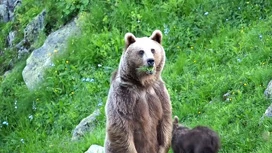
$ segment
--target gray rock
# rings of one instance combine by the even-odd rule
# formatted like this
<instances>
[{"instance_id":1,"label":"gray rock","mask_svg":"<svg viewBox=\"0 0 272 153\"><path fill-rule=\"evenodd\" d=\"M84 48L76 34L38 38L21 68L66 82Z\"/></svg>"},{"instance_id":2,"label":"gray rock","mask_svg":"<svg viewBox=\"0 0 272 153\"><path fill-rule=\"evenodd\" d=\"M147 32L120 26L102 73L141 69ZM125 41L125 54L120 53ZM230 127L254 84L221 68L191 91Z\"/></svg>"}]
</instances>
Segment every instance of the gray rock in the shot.
<instances>
[{"instance_id":1,"label":"gray rock","mask_svg":"<svg viewBox=\"0 0 272 153\"><path fill-rule=\"evenodd\" d=\"M268 84L268 85L265 91L264 92L265 96L270 99L272 99L272 79Z\"/></svg>"},{"instance_id":2,"label":"gray rock","mask_svg":"<svg viewBox=\"0 0 272 153\"><path fill-rule=\"evenodd\" d=\"M91 145L90 148L84 153L104 153L104 147L97 145Z\"/></svg>"},{"instance_id":3,"label":"gray rock","mask_svg":"<svg viewBox=\"0 0 272 153\"><path fill-rule=\"evenodd\" d=\"M271 100L272 98L272 79L268 84L268 85L265 91L264 90L264 95L269 99ZM266 110L262 118L266 116L267 117L272 117L272 102L271 104Z\"/></svg>"},{"instance_id":4,"label":"gray rock","mask_svg":"<svg viewBox=\"0 0 272 153\"><path fill-rule=\"evenodd\" d=\"M7 41L8 47L12 47L13 45L13 41L15 40L16 32L17 31L13 31L9 32L9 33L7 37Z\"/></svg>"},{"instance_id":5,"label":"gray rock","mask_svg":"<svg viewBox=\"0 0 272 153\"><path fill-rule=\"evenodd\" d=\"M272 103L266 110L264 114L266 117L272 117Z\"/></svg>"},{"instance_id":6,"label":"gray rock","mask_svg":"<svg viewBox=\"0 0 272 153\"><path fill-rule=\"evenodd\" d=\"M29 53L29 49L34 42L36 41L39 36L39 35L43 30L45 26L45 24L46 10L44 10L39 14L28 24L24 30L24 39L17 44L16 47L18 50L18 58L20 59L24 54Z\"/></svg>"},{"instance_id":7,"label":"gray rock","mask_svg":"<svg viewBox=\"0 0 272 153\"><path fill-rule=\"evenodd\" d=\"M42 31L44 29L45 25L46 10L44 10L39 14L28 24L24 30L24 38L25 42L29 43L33 43L37 38L39 35L41 30Z\"/></svg>"},{"instance_id":8,"label":"gray rock","mask_svg":"<svg viewBox=\"0 0 272 153\"><path fill-rule=\"evenodd\" d=\"M72 141L73 140L77 140L81 137L88 132L91 132L95 127L95 123L96 117L100 115L100 113L99 109L98 109L94 111L91 115L87 117L82 120L81 121L76 127L73 131Z\"/></svg>"},{"instance_id":9,"label":"gray rock","mask_svg":"<svg viewBox=\"0 0 272 153\"><path fill-rule=\"evenodd\" d=\"M20 0L0 0L0 23L1 21L4 22L13 21L14 17L14 11L16 7L17 6L23 2Z\"/></svg>"},{"instance_id":10,"label":"gray rock","mask_svg":"<svg viewBox=\"0 0 272 153\"><path fill-rule=\"evenodd\" d=\"M42 81L45 69L49 67L54 65L51 59L62 53L66 50L67 42L68 38L71 36L76 34L80 32L80 28L78 27L76 23L76 19L60 29L50 34L45 41L43 45L39 48L33 51L26 61L26 65L22 73L23 78L28 88L28 89L32 90L33 89Z\"/></svg>"}]
</instances>

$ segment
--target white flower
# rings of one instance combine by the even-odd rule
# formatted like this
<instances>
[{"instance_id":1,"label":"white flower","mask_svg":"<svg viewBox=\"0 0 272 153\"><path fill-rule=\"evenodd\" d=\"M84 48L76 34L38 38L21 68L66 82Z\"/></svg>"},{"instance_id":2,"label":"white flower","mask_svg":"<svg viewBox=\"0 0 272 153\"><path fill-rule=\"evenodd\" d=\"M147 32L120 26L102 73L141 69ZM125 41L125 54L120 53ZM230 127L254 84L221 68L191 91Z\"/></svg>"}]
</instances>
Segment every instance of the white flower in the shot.
<instances>
[{"instance_id":1,"label":"white flower","mask_svg":"<svg viewBox=\"0 0 272 153\"><path fill-rule=\"evenodd\" d=\"M24 139L19 140L22 142L20 143L24 143Z\"/></svg>"},{"instance_id":2,"label":"white flower","mask_svg":"<svg viewBox=\"0 0 272 153\"><path fill-rule=\"evenodd\" d=\"M203 14L207 16L209 13L210 12L206 12Z\"/></svg>"},{"instance_id":3,"label":"white flower","mask_svg":"<svg viewBox=\"0 0 272 153\"><path fill-rule=\"evenodd\" d=\"M2 124L8 126L9 123L7 121L3 121Z\"/></svg>"},{"instance_id":4,"label":"white flower","mask_svg":"<svg viewBox=\"0 0 272 153\"><path fill-rule=\"evenodd\" d=\"M98 64L98 67L102 67L102 65L100 64Z\"/></svg>"},{"instance_id":5,"label":"white flower","mask_svg":"<svg viewBox=\"0 0 272 153\"><path fill-rule=\"evenodd\" d=\"M15 100L14 105L15 105L14 108L17 109L18 108L17 105L17 100Z\"/></svg>"},{"instance_id":6,"label":"white flower","mask_svg":"<svg viewBox=\"0 0 272 153\"><path fill-rule=\"evenodd\" d=\"M29 115L28 117L31 122L33 119L33 115Z\"/></svg>"},{"instance_id":7,"label":"white flower","mask_svg":"<svg viewBox=\"0 0 272 153\"><path fill-rule=\"evenodd\" d=\"M170 31L169 28L165 23L164 26L164 33L166 36L169 32Z\"/></svg>"}]
</instances>

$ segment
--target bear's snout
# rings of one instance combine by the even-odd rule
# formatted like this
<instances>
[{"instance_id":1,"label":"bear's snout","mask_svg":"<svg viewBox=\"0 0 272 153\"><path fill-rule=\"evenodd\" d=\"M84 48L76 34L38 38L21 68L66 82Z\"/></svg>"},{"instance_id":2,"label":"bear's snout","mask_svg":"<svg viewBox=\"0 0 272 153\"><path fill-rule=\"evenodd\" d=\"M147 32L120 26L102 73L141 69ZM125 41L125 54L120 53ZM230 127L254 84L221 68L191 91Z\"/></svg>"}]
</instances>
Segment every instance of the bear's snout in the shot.
<instances>
[{"instance_id":1,"label":"bear's snout","mask_svg":"<svg viewBox=\"0 0 272 153\"><path fill-rule=\"evenodd\" d=\"M149 67L153 67L154 65L154 59L149 59L148 58L147 63Z\"/></svg>"}]
</instances>

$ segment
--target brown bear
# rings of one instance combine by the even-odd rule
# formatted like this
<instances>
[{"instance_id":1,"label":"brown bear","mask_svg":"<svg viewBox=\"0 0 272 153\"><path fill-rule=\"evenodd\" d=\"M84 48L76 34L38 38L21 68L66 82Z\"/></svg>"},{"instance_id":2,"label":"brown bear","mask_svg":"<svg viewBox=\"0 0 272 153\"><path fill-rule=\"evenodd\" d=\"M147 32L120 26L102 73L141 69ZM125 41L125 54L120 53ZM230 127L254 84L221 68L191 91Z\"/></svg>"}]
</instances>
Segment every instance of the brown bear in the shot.
<instances>
[{"instance_id":1,"label":"brown bear","mask_svg":"<svg viewBox=\"0 0 272 153\"><path fill-rule=\"evenodd\" d=\"M127 33L125 36L125 48L121 56L120 62L117 71L112 74L111 83L106 104L105 111L107 120L106 125L105 152L108 153L167 153L171 145L172 129L172 118L171 120L172 110L169 94L161 77L161 73L165 63L165 52L162 46L162 32L156 29L149 38L147 37L137 38L131 33Z\"/></svg>"},{"instance_id":2,"label":"brown bear","mask_svg":"<svg viewBox=\"0 0 272 153\"><path fill-rule=\"evenodd\" d=\"M178 118L176 115L173 122L173 129L172 136L173 134L172 141L172 148L174 153L218 153L218 152L220 148L220 140L217 134L212 130L207 127L203 126L198 126L192 129L190 129L184 126L178 124Z\"/></svg>"}]
</instances>

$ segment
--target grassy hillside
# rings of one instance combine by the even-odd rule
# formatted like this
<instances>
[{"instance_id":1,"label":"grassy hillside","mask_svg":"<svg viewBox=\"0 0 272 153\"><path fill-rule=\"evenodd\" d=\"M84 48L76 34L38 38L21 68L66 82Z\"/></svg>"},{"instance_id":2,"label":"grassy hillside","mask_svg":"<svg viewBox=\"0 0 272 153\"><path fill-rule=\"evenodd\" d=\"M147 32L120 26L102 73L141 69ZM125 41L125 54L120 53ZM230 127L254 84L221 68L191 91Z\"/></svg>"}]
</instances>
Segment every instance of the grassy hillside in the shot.
<instances>
[{"instance_id":1,"label":"grassy hillside","mask_svg":"<svg viewBox=\"0 0 272 153\"><path fill-rule=\"evenodd\" d=\"M165 81L171 97L173 109L173 114L178 116L183 124L190 127L201 124L213 128L220 136L222 143L221 153L267 153L272 151L272 119L259 120L271 102L265 98L263 93L268 83L272 78L272 59L271 54L272 34L271 30L272 20L272 2L268 0L242 1L224 0L180 0L158 1L114 1L68 0L64 2L60 0L52 0L44 2L39 2L35 0L24 0L22 6L16 9L17 17L13 22L0 24L0 49L6 48L4 39L9 31L14 29L19 31L18 42L22 36L22 31L25 25L45 7L49 13L46 19L47 24L42 38L66 23L78 14L81 22L83 31L81 36L71 38L66 54L54 61L55 66L47 71L45 80L36 91L28 91L23 81L21 73L25 65L25 59L18 60L14 50L8 48L0 58L0 74L11 68L12 72L5 78L0 75L0 152L53 152L83 152L92 144L103 145L105 134L105 121L104 108L109 86L110 73L117 67L124 44L124 36L126 32L132 32L138 37L151 35L154 29L159 29L164 33L163 44L167 57L165 69L162 76ZM98 119L97 126L93 133L86 135L81 141L71 142L72 131L80 120L92 113L98 107L102 112ZM222 98L225 93L231 94L226 98ZM83 81L87 79L92 81Z\"/></svg>"}]
</instances>

